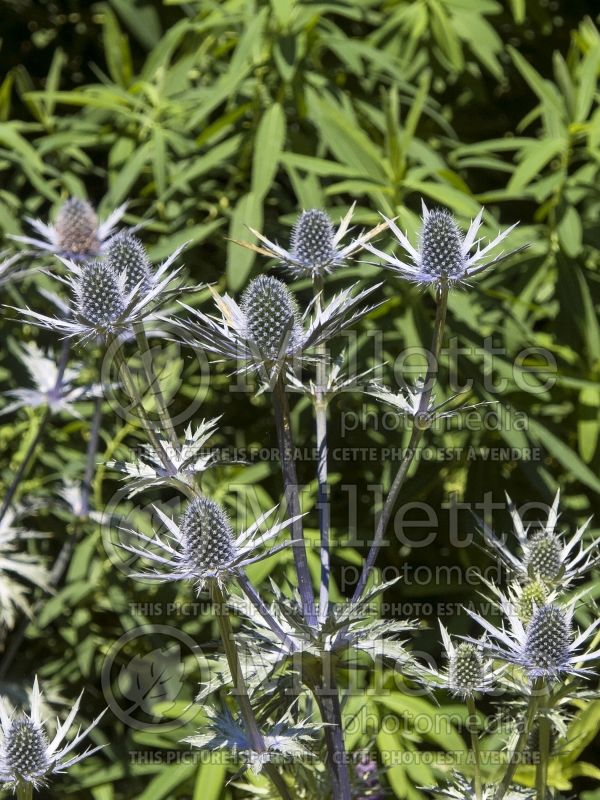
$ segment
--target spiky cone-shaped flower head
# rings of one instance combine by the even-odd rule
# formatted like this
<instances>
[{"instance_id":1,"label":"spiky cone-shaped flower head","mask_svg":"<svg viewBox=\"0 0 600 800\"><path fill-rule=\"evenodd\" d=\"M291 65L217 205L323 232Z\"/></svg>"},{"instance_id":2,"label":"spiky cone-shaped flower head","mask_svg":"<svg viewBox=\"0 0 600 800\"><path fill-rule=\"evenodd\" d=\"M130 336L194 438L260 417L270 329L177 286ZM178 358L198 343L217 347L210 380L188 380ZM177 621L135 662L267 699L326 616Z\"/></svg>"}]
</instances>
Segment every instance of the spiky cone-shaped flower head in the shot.
<instances>
[{"instance_id":1,"label":"spiky cone-shaped flower head","mask_svg":"<svg viewBox=\"0 0 600 800\"><path fill-rule=\"evenodd\" d=\"M421 270L426 276L430 276L437 281L451 283L462 278L466 270L465 260L463 252L461 233L452 215L447 211L440 209L435 209L430 211L424 219L421 234Z\"/></svg>"},{"instance_id":2,"label":"spiky cone-shaped flower head","mask_svg":"<svg viewBox=\"0 0 600 800\"><path fill-rule=\"evenodd\" d=\"M139 283L139 291L143 293L147 292L151 285L151 279L152 269L150 260L141 241L136 237L127 233L120 233L110 241L107 253L108 262L117 274L124 273L125 277L125 292L130 293Z\"/></svg>"},{"instance_id":3,"label":"spiky cone-shaped flower head","mask_svg":"<svg viewBox=\"0 0 600 800\"><path fill-rule=\"evenodd\" d=\"M117 274L107 261L93 261L87 263L82 267L80 277L76 285L76 294L78 302L78 314L92 327L100 329L107 329L120 318L126 307L124 287L124 276Z\"/></svg>"},{"instance_id":4,"label":"spiky cone-shaped flower head","mask_svg":"<svg viewBox=\"0 0 600 800\"><path fill-rule=\"evenodd\" d=\"M49 762L47 755L48 740L43 729L31 719L24 717L13 720L7 733L4 746L7 769L22 782L35 782L39 776L44 774L48 770Z\"/></svg>"},{"instance_id":5,"label":"spiky cone-shaped flower head","mask_svg":"<svg viewBox=\"0 0 600 800\"><path fill-rule=\"evenodd\" d=\"M98 252L100 245L98 234L98 218L93 208L87 201L76 198L70 198L61 207L58 213L55 226L59 247L66 253L77 255L87 254L92 255Z\"/></svg>"},{"instance_id":6,"label":"spiky cone-shaped flower head","mask_svg":"<svg viewBox=\"0 0 600 800\"><path fill-rule=\"evenodd\" d=\"M300 317L295 299L286 285L280 280L270 276L260 276L249 284L242 297L241 308L246 320L247 335L250 345L255 347L263 359L269 361L276 361L282 358L285 354L294 350L302 340L302 331Z\"/></svg>"},{"instance_id":7,"label":"spiky cone-shaped flower head","mask_svg":"<svg viewBox=\"0 0 600 800\"><path fill-rule=\"evenodd\" d=\"M465 697L473 696L483 684L485 679L482 656L477 647L469 643L460 643L456 648L450 659L449 668L449 684L453 693Z\"/></svg>"},{"instance_id":8,"label":"spiky cone-shaped flower head","mask_svg":"<svg viewBox=\"0 0 600 800\"><path fill-rule=\"evenodd\" d=\"M333 262L336 256L334 237L335 235L332 221L326 213L316 208L302 212L292 231L291 244L291 256L307 270L317 270Z\"/></svg>"},{"instance_id":9,"label":"spiky cone-shaped flower head","mask_svg":"<svg viewBox=\"0 0 600 800\"><path fill-rule=\"evenodd\" d=\"M185 562L199 575L204 575L208 572L218 573L220 569L225 567L235 559L234 537L231 525L225 510L216 502L205 497L198 497L189 504L181 518L179 524L183 539Z\"/></svg>"},{"instance_id":10,"label":"spiky cone-shaped flower head","mask_svg":"<svg viewBox=\"0 0 600 800\"><path fill-rule=\"evenodd\" d=\"M533 535L527 545L525 557L528 573L532 576L551 581L558 579L563 571L562 546L556 536L547 534L543 531Z\"/></svg>"},{"instance_id":11,"label":"spiky cone-shaped flower head","mask_svg":"<svg viewBox=\"0 0 600 800\"><path fill-rule=\"evenodd\" d=\"M572 638L572 633L570 621L565 611L555 604L547 604L535 609L529 623L526 628L526 635L524 651L524 664L531 675L554 677L570 665L570 646Z\"/></svg>"},{"instance_id":12,"label":"spiky cone-shaped flower head","mask_svg":"<svg viewBox=\"0 0 600 800\"><path fill-rule=\"evenodd\" d=\"M523 752L523 762L527 764L539 764L541 760L541 754L540 731L539 723L537 722L528 736L526 746ZM554 729L551 726L549 731L550 737L550 753L552 753L554 748L556 737Z\"/></svg>"},{"instance_id":13,"label":"spiky cone-shaped flower head","mask_svg":"<svg viewBox=\"0 0 600 800\"><path fill-rule=\"evenodd\" d=\"M517 604L517 615L523 624L526 625L530 622L535 609L544 605L548 597L549 593L548 587L539 578L522 587Z\"/></svg>"}]
</instances>

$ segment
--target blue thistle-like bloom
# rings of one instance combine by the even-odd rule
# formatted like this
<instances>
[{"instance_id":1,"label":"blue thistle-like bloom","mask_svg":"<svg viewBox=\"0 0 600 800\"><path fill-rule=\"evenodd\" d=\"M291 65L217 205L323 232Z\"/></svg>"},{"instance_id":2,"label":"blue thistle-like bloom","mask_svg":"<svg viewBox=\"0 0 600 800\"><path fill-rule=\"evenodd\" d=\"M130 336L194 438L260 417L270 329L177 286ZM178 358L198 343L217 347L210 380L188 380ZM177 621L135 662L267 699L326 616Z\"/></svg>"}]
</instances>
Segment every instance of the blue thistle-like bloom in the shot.
<instances>
[{"instance_id":1,"label":"blue thistle-like bloom","mask_svg":"<svg viewBox=\"0 0 600 800\"><path fill-rule=\"evenodd\" d=\"M227 514L221 506L205 497L200 496L191 501L177 523L155 506L155 512L166 533L149 537L133 530L123 530L126 540L135 544L123 543L120 547L159 567L151 571L135 573L132 577L162 582L185 580L194 582L200 592L208 582L214 581L221 587L242 571L245 566L263 559L287 546L287 541L269 550L261 550L263 544L271 540L293 523L296 517L274 525L261 534L261 526L275 512L276 506L263 514L246 530L234 536Z\"/></svg>"},{"instance_id":2,"label":"blue thistle-like bloom","mask_svg":"<svg viewBox=\"0 0 600 800\"><path fill-rule=\"evenodd\" d=\"M267 256L275 258L295 276L313 278L325 275L342 266L354 255L365 247L366 243L387 228L385 222L353 239L349 244L342 246L342 240L351 229L350 225L354 208L354 204L342 219L336 231L330 217L324 210L312 209L302 211L293 227L290 245L288 251L251 227L250 231L260 240L261 247L245 242L237 242L243 246Z\"/></svg>"},{"instance_id":3,"label":"blue thistle-like bloom","mask_svg":"<svg viewBox=\"0 0 600 800\"><path fill-rule=\"evenodd\" d=\"M516 226L512 225L483 248L476 238L482 224L483 208L471 223L467 233L463 236L453 216L445 210L439 209L429 210L423 201L423 216L418 249L413 246L407 237L398 227L393 220L386 218L386 223L402 247L409 255L410 261L406 261L377 249L367 242L363 247L381 259L382 265L399 275L421 285L440 285L449 287L468 280L483 270L502 261L524 248L519 247L490 258L489 253L507 237Z\"/></svg>"},{"instance_id":4,"label":"blue thistle-like bloom","mask_svg":"<svg viewBox=\"0 0 600 800\"><path fill-rule=\"evenodd\" d=\"M98 237L98 218L95 211L88 201L77 198L71 198L64 203L58 213L55 226L58 244L61 251L75 255L85 255L98 252L100 244Z\"/></svg>"},{"instance_id":5,"label":"blue thistle-like bloom","mask_svg":"<svg viewBox=\"0 0 600 800\"><path fill-rule=\"evenodd\" d=\"M241 308L246 320L248 339L257 349L260 356L269 361L276 361L285 353L295 351L302 340L302 327L296 301L288 288L282 281L270 276L261 276L250 282L242 297Z\"/></svg>"},{"instance_id":6,"label":"blue thistle-like bloom","mask_svg":"<svg viewBox=\"0 0 600 800\"><path fill-rule=\"evenodd\" d=\"M506 496L514 530L520 549L520 554L514 554L494 533L487 525L482 526L486 544L497 553L509 572L522 582L529 583L538 579L551 586L558 585L565 589L582 577L591 569L600 563L600 542L594 539L587 545L583 545L583 538L591 521L591 517L569 538L556 531L559 513L560 492L557 492L545 523L539 523L534 527L526 526L509 496Z\"/></svg>"},{"instance_id":7,"label":"blue thistle-like bloom","mask_svg":"<svg viewBox=\"0 0 600 800\"><path fill-rule=\"evenodd\" d=\"M111 330L116 322L121 318L127 305L124 276L116 272L107 261L93 261L87 263L82 267L79 280L75 288L78 304L77 313L81 319L99 332Z\"/></svg>"},{"instance_id":8,"label":"blue thistle-like bloom","mask_svg":"<svg viewBox=\"0 0 600 800\"><path fill-rule=\"evenodd\" d=\"M496 680L503 668L495 670L483 647L483 642L462 642L455 644L441 621L439 626L448 663L445 671L439 671L426 667L422 672L425 682L437 688L447 689L451 695L464 699L471 698L478 694L486 693L492 691Z\"/></svg>"},{"instance_id":9,"label":"blue thistle-like bloom","mask_svg":"<svg viewBox=\"0 0 600 800\"><path fill-rule=\"evenodd\" d=\"M312 209L301 213L292 231L291 244L291 254L294 259L305 270L309 272L317 271L334 262L336 255L334 230L332 221L325 212L317 209Z\"/></svg>"},{"instance_id":10,"label":"blue thistle-like bloom","mask_svg":"<svg viewBox=\"0 0 600 800\"><path fill-rule=\"evenodd\" d=\"M123 204L113 211L104 222L100 222L95 210L88 201L78 198L69 198L60 207L54 224L45 223L38 219L26 218L28 222L42 238L12 235L11 239L33 246L39 250L49 252L64 257L78 260L91 258L100 255L106 248L107 244L114 232L115 227L124 215L127 204Z\"/></svg>"},{"instance_id":11,"label":"blue thistle-like bloom","mask_svg":"<svg viewBox=\"0 0 600 800\"><path fill-rule=\"evenodd\" d=\"M107 254L107 261L117 274L125 273L125 292L132 292L137 286L142 294L150 289L152 282L152 268L150 260L142 243L138 238L128 233L120 233L111 239L108 245Z\"/></svg>"},{"instance_id":12,"label":"blue thistle-like bloom","mask_svg":"<svg viewBox=\"0 0 600 800\"><path fill-rule=\"evenodd\" d=\"M530 680L540 677L555 681L566 675L578 675L583 676L591 674L590 670L579 666L600 657L600 650L581 652L582 648L600 624L599 618L582 633L576 635L573 630L572 620L574 609L574 602L565 607L554 601L535 608L528 623L524 625L512 604L504 602L502 608L509 622L509 629L504 625L496 627L478 614L466 609L469 614L487 631L491 641L483 643L484 649L492 657L523 668ZM470 637L462 637L467 641L474 642Z\"/></svg>"},{"instance_id":13,"label":"blue thistle-like bloom","mask_svg":"<svg viewBox=\"0 0 600 800\"><path fill-rule=\"evenodd\" d=\"M210 570L218 570L235 559L234 536L228 517L224 509L217 503L205 497L198 497L189 504L179 523L184 543L184 557L190 564L194 564L199 572Z\"/></svg>"},{"instance_id":14,"label":"blue thistle-like bloom","mask_svg":"<svg viewBox=\"0 0 600 800\"><path fill-rule=\"evenodd\" d=\"M570 663L570 643L572 639L571 617L559 606L550 604L535 609L526 628L526 636L523 653L523 662L530 674L550 677L558 675L562 672L567 671Z\"/></svg>"},{"instance_id":15,"label":"blue thistle-like bloom","mask_svg":"<svg viewBox=\"0 0 600 800\"><path fill-rule=\"evenodd\" d=\"M58 726L55 736L50 741L41 718L42 694L36 677L33 688L30 715L15 711L4 698L0 699L0 779L7 788L14 790L28 784L36 789L47 784L48 780L52 775L61 773L80 761L98 751L102 746L87 749L77 756L71 753L77 746L99 722L103 714L94 720L84 731L78 730L75 736L66 744L65 739L78 713L82 695L76 701L64 722Z\"/></svg>"},{"instance_id":16,"label":"blue thistle-like bloom","mask_svg":"<svg viewBox=\"0 0 600 800\"><path fill-rule=\"evenodd\" d=\"M326 342L371 311L376 306L360 306L361 302L379 287L379 284L353 295L354 286L348 287L332 297L324 307L311 306L300 316L295 299L285 284L274 277L262 276L252 281L244 292L240 304L228 295L221 296L212 290L220 316L214 317L183 304L191 318L184 320L176 318L168 320L176 329L182 341L228 360L237 361L239 373L257 373L265 385L284 370L289 375L289 366L317 360L310 351L319 344Z\"/></svg>"},{"instance_id":17,"label":"blue thistle-like bloom","mask_svg":"<svg viewBox=\"0 0 600 800\"><path fill-rule=\"evenodd\" d=\"M155 272L145 271L147 265L134 241L132 246L128 236L126 246L116 245L112 260L105 258L80 264L68 259L60 259L69 270L67 277L55 275L56 279L67 285L72 293L72 300L62 317L50 317L27 308L14 309L30 323L84 341L129 332L135 324L157 319L157 311L168 301L188 288L179 285L171 288L180 272L180 268L168 272L169 268L184 247L179 247ZM129 270L114 268L125 265L126 250L129 254ZM132 254L135 249L136 255L135 264Z\"/></svg>"},{"instance_id":18,"label":"blue thistle-like bloom","mask_svg":"<svg viewBox=\"0 0 600 800\"><path fill-rule=\"evenodd\" d=\"M52 413L67 412L77 417L81 416L75 407L75 402L102 393L102 387L96 384L91 385L77 386L74 381L80 376L83 366L80 361L72 363L63 370L58 360L52 354L42 351L35 342L27 342L15 351L17 356L29 374L35 388L24 387L7 391L1 394L13 400L0 410L0 417L21 408L37 408L46 405Z\"/></svg>"}]
</instances>

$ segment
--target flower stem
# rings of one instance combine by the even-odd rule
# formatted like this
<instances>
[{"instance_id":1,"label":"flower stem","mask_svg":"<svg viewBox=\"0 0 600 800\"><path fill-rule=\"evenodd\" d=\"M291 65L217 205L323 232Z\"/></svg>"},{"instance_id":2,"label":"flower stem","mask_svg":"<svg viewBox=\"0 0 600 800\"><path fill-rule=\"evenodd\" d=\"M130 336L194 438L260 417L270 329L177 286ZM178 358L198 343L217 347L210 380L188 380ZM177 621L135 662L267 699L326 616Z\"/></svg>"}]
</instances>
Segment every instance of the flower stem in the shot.
<instances>
[{"instance_id":1,"label":"flower stem","mask_svg":"<svg viewBox=\"0 0 600 800\"><path fill-rule=\"evenodd\" d=\"M251 705L235 643L233 631L223 592L216 581L211 581L211 596L220 633L235 690L235 699L239 707L248 735L251 747L256 753L266 753L266 746ZM273 764L265 764L265 770L284 800L292 800L286 783Z\"/></svg>"},{"instance_id":2,"label":"flower stem","mask_svg":"<svg viewBox=\"0 0 600 800\"><path fill-rule=\"evenodd\" d=\"M330 569L330 521L328 469L327 414L328 403L327 394L327 345L323 342L318 345L316 349L317 358L315 396L314 400L315 410L317 457L317 473L318 495L317 504L319 517L321 574L319 608L319 618L321 622L327 618L329 597ZM315 275L313 282L313 291L315 299L315 308L317 316L321 311L322 305L323 280L321 275Z\"/></svg>"},{"instance_id":3,"label":"flower stem","mask_svg":"<svg viewBox=\"0 0 600 800\"><path fill-rule=\"evenodd\" d=\"M107 352L110 353L112 349L119 370L119 374L123 381L126 391L136 408L138 417L150 442L163 463L165 469L175 475L176 470L167 454L163 444L154 429L153 424L146 412L143 405L143 401L128 365L116 338L113 338L109 345Z\"/></svg>"},{"instance_id":4,"label":"flower stem","mask_svg":"<svg viewBox=\"0 0 600 800\"><path fill-rule=\"evenodd\" d=\"M323 659L323 674L321 684L312 688L318 704L325 727L324 731L328 754L329 767L332 786L332 797L336 800L351 800L352 794L349 774L347 753L345 748L339 692L335 677L335 664L331 665L328 675L326 672L326 666L329 662Z\"/></svg>"},{"instance_id":5,"label":"flower stem","mask_svg":"<svg viewBox=\"0 0 600 800\"><path fill-rule=\"evenodd\" d=\"M169 439L173 445L177 445L177 436L161 389L159 380L155 372L147 335L144 327L140 325L135 327L135 336L140 352L142 363L149 387L155 400L157 409L162 427Z\"/></svg>"},{"instance_id":6,"label":"flower stem","mask_svg":"<svg viewBox=\"0 0 600 800\"><path fill-rule=\"evenodd\" d=\"M481 752L478 732L477 729L477 714L475 702L472 697L468 697L466 702L469 716L469 726L472 749L474 757L475 781L475 786L476 800L482 800L483 794L483 788L481 770Z\"/></svg>"},{"instance_id":7,"label":"flower stem","mask_svg":"<svg viewBox=\"0 0 600 800\"><path fill-rule=\"evenodd\" d=\"M32 800L33 796L33 787L31 783L28 782L24 783L19 783L17 787L17 800Z\"/></svg>"},{"instance_id":8,"label":"flower stem","mask_svg":"<svg viewBox=\"0 0 600 800\"><path fill-rule=\"evenodd\" d=\"M522 730L512 752L503 778L494 797L494 800L502 800L509 789L515 773L522 760L522 755L536 715L539 700L539 696L543 683L543 679L538 677L533 684Z\"/></svg>"},{"instance_id":9,"label":"flower stem","mask_svg":"<svg viewBox=\"0 0 600 800\"><path fill-rule=\"evenodd\" d=\"M550 721L546 712L548 705L549 696L547 683L544 679L542 682L543 693L540 703L540 707L541 713L538 720L539 732L539 761L536 767L536 800L545 800L547 786L548 766L550 755Z\"/></svg>"},{"instance_id":10,"label":"flower stem","mask_svg":"<svg viewBox=\"0 0 600 800\"><path fill-rule=\"evenodd\" d=\"M375 564L380 547L396 501L415 456L418 445L428 425L429 405L437 377L439 357L441 349L447 309L448 286L444 284L438 287L436 294L436 313L430 355L426 377L419 403L419 410L414 421L410 441L402 459L378 520L374 537L353 596L354 603L360 599L366 587L371 572Z\"/></svg>"},{"instance_id":11,"label":"flower stem","mask_svg":"<svg viewBox=\"0 0 600 800\"><path fill-rule=\"evenodd\" d=\"M242 572L237 578L238 584L244 593L260 614L273 632L281 641L289 649L290 653L297 650L298 646L292 637L285 633L264 602L246 575Z\"/></svg>"},{"instance_id":12,"label":"flower stem","mask_svg":"<svg viewBox=\"0 0 600 800\"><path fill-rule=\"evenodd\" d=\"M47 405L38 421L37 428L31 440L15 474L12 481L5 494L0 511L0 521L4 517L9 508L22 481L32 464L34 460L39 443L44 432L46 423L50 416L50 410Z\"/></svg>"},{"instance_id":13,"label":"flower stem","mask_svg":"<svg viewBox=\"0 0 600 800\"><path fill-rule=\"evenodd\" d=\"M303 606L303 612L309 624L314 627L316 622L313 592L308 563L302 523L298 483L291 430L290 414L284 379L280 373L273 389L273 399L275 419L284 487L290 516L297 517L291 526L293 544L292 548L295 561L299 591Z\"/></svg>"}]
</instances>

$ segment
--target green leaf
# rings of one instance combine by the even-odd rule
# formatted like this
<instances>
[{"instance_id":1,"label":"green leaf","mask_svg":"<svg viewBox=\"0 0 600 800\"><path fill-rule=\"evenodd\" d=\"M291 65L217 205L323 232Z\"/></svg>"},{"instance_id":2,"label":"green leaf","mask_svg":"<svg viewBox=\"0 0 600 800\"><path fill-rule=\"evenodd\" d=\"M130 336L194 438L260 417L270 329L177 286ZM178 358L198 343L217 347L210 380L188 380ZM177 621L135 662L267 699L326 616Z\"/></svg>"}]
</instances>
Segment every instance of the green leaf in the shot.
<instances>
[{"instance_id":1,"label":"green leaf","mask_svg":"<svg viewBox=\"0 0 600 800\"><path fill-rule=\"evenodd\" d=\"M110 188L106 201L106 205L111 206L117 206L127 199L131 189L139 177L143 169L149 162L153 156L153 141L148 141L143 144L126 163L125 167L120 171L112 183L109 182Z\"/></svg>"},{"instance_id":2,"label":"green leaf","mask_svg":"<svg viewBox=\"0 0 600 800\"><path fill-rule=\"evenodd\" d=\"M163 800L168 797L172 797L173 790L180 786L193 774L197 767L194 764L184 763L164 767L157 777L151 780L144 792L139 795L137 800Z\"/></svg>"},{"instance_id":3,"label":"green leaf","mask_svg":"<svg viewBox=\"0 0 600 800\"><path fill-rule=\"evenodd\" d=\"M259 124L255 140L252 173L251 191L258 197L264 197L269 191L278 167L285 140L285 117L282 107L279 103L275 103L264 113Z\"/></svg>"},{"instance_id":4,"label":"green leaf","mask_svg":"<svg viewBox=\"0 0 600 800\"><path fill-rule=\"evenodd\" d=\"M229 231L230 240L247 240L252 237L247 228L252 227L258 230L262 227L263 220L262 201L254 193L249 193L240 199L233 213ZM255 258L255 252L237 245L234 241L229 241L227 249L227 263L226 272L228 284L232 290L237 291L244 285L253 265Z\"/></svg>"},{"instance_id":5,"label":"green leaf","mask_svg":"<svg viewBox=\"0 0 600 800\"><path fill-rule=\"evenodd\" d=\"M598 444L598 440L600 429L600 390L587 387L581 390L579 397L579 416L577 427L579 447L579 451L584 462L588 464L593 460Z\"/></svg>"},{"instance_id":6,"label":"green leaf","mask_svg":"<svg viewBox=\"0 0 600 800\"><path fill-rule=\"evenodd\" d=\"M547 139L537 142L523 151L523 157L519 163L507 187L508 191L517 191L522 189L528 185L532 179L538 176L540 171L555 157L566 150L567 144L565 140L561 138L555 139Z\"/></svg>"},{"instance_id":7,"label":"green leaf","mask_svg":"<svg viewBox=\"0 0 600 800\"><path fill-rule=\"evenodd\" d=\"M219 764L215 764L207 763L202 765L198 772L198 775L194 789L193 800L221 800L223 789L227 773L226 766Z\"/></svg>"},{"instance_id":8,"label":"green leaf","mask_svg":"<svg viewBox=\"0 0 600 800\"><path fill-rule=\"evenodd\" d=\"M549 454L555 457L572 476L594 491L600 494L600 479L579 457L566 443L533 417L529 417L529 432L536 436L539 442Z\"/></svg>"},{"instance_id":9,"label":"green leaf","mask_svg":"<svg viewBox=\"0 0 600 800\"><path fill-rule=\"evenodd\" d=\"M561 245L565 253L571 257L575 257L579 255L582 249L582 225L580 217L576 209L572 206L568 206L557 226L557 231Z\"/></svg>"}]
</instances>

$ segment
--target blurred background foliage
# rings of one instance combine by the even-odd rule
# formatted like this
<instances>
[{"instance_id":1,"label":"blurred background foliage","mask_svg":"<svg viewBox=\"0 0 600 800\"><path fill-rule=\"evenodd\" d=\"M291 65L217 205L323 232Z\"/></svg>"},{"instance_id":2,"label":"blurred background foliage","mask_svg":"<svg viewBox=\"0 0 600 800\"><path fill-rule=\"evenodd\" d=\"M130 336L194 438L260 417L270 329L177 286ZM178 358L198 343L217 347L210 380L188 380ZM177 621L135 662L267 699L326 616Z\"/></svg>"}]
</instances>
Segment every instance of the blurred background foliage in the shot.
<instances>
[{"instance_id":1,"label":"blurred background foliage","mask_svg":"<svg viewBox=\"0 0 600 800\"><path fill-rule=\"evenodd\" d=\"M548 502L561 487L564 523L573 526L595 512L592 535L598 535L600 483L600 254L600 31L597 5L583 0L342 0L322 3L287 0L179 0L94 3L3 0L0 87L0 229L3 234L27 233L26 216L50 218L67 195L87 196L105 215L128 199L127 223L141 224L153 259L161 259L184 241L188 277L236 292L266 266L230 240L249 238L248 225L284 242L298 209L323 206L338 220L355 200L357 225L374 225L383 211L415 236L421 200L449 207L465 224L485 204L488 233L520 220L512 241L529 245L522 255L451 297L447 336L458 346L458 379L473 379L469 402L483 402L488 425L469 432L455 422L431 433L430 445L461 449L461 456L423 460L405 488L404 499L426 502L440 512L435 547L419 547L429 528L408 530L413 546L392 539L380 557L380 566L490 565L478 548L453 546L451 506L503 500L505 490L518 502ZM99 680L105 656L122 633L146 622L172 622L172 618L134 613L132 603L173 601L177 591L134 583L114 568L94 519L81 522L55 500L63 478L82 479L92 403L79 403L80 418L57 417L48 426L19 496L36 504L26 523L53 536L28 543L52 561L68 537L79 537L66 575L51 599L39 592L33 623L20 627L24 638L17 655L0 662L4 692L36 674L68 699L85 688L88 717L105 705ZM245 790L225 786L225 768L198 764L131 764L128 751L171 749L202 720L168 734L133 731L108 714L96 738L109 746L68 778L43 793L48 797L215 799L247 796ZM365 732L348 735L349 747L389 750L464 752L466 738L458 720L449 734L421 733L413 719L461 711L398 691L351 698L346 715L368 714ZM381 374L389 384L400 377L395 360L403 349L427 345L434 306L428 296L386 275L379 295L388 302L364 322L350 349L361 369L386 361ZM371 532L376 499L369 487L390 480L394 463L379 459L331 463L337 572L359 561L360 544ZM267 397L228 392L227 370L215 365L200 417L224 415L218 444L274 446ZM593 751L600 718L600 701L577 701L566 754L556 757L550 774L561 791L591 800L599 797ZM402 446L407 432L383 429L382 411L354 392L340 396L331 409L332 446ZM436 652L438 603L477 602L478 587L459 580L418 583L410 574L400 587L386 594L386 602L407 603L433 628L420 637L417 648ZM280 496L278 465L260 460L249 467L228 466L210 472L205 486L221 500L234 484L229 503L252 493L264 507ZM0 419L1 483L7 488L42 414L25 408ZM20 338L55 346L46 334L16 324L7 311L1 319L1 382L10 390L28 382L13 346ZM419 787L439 780L444 771L417 757L384 772L393 797L422 798ZM135 432L105 408L98 461L126 455ZM43 273L2 286L3 303L45 309ZM184 408L200 387L195 362L186 355L174 363L183 380L173 405ZM101 465L93 481L94 509L101 511L121 487L111 472ZM181 619L181 629L210 649L217 635L208 616ZM300 399L293 409L299 446L312 446L310 406ZM380 278L375 268L360 263L334 274L330 285ZM456 512L460 537L475 529L472 516L465 509ZM392 712L400 722L396 731L377 733L381 715ZM287 555L268 563L273 576L291 575ZM516 449L501 461L485 455L486 447ZM309 459L299 465L301 480L313 481L314 465ZM507 515L501 509L493 515L497 530L508 530ZM449 397L447 372L442 370L438 400ZM446 622L457 633L469 625L462 615ZM309 483L304 508L314 510L314 484ZM80 381L93 376L94 360L88 356ZM373 346L377 330L384 333L381 353ZM309 297L309 286L297 282L299 297ZM5 634L5 653L10 652L14 631ZM600 594L598 581L590 585L592 598ZM347 524L350 504L357 525ZM205 292L190 301L205 304Z\"/></svg>"}]
</instances>

